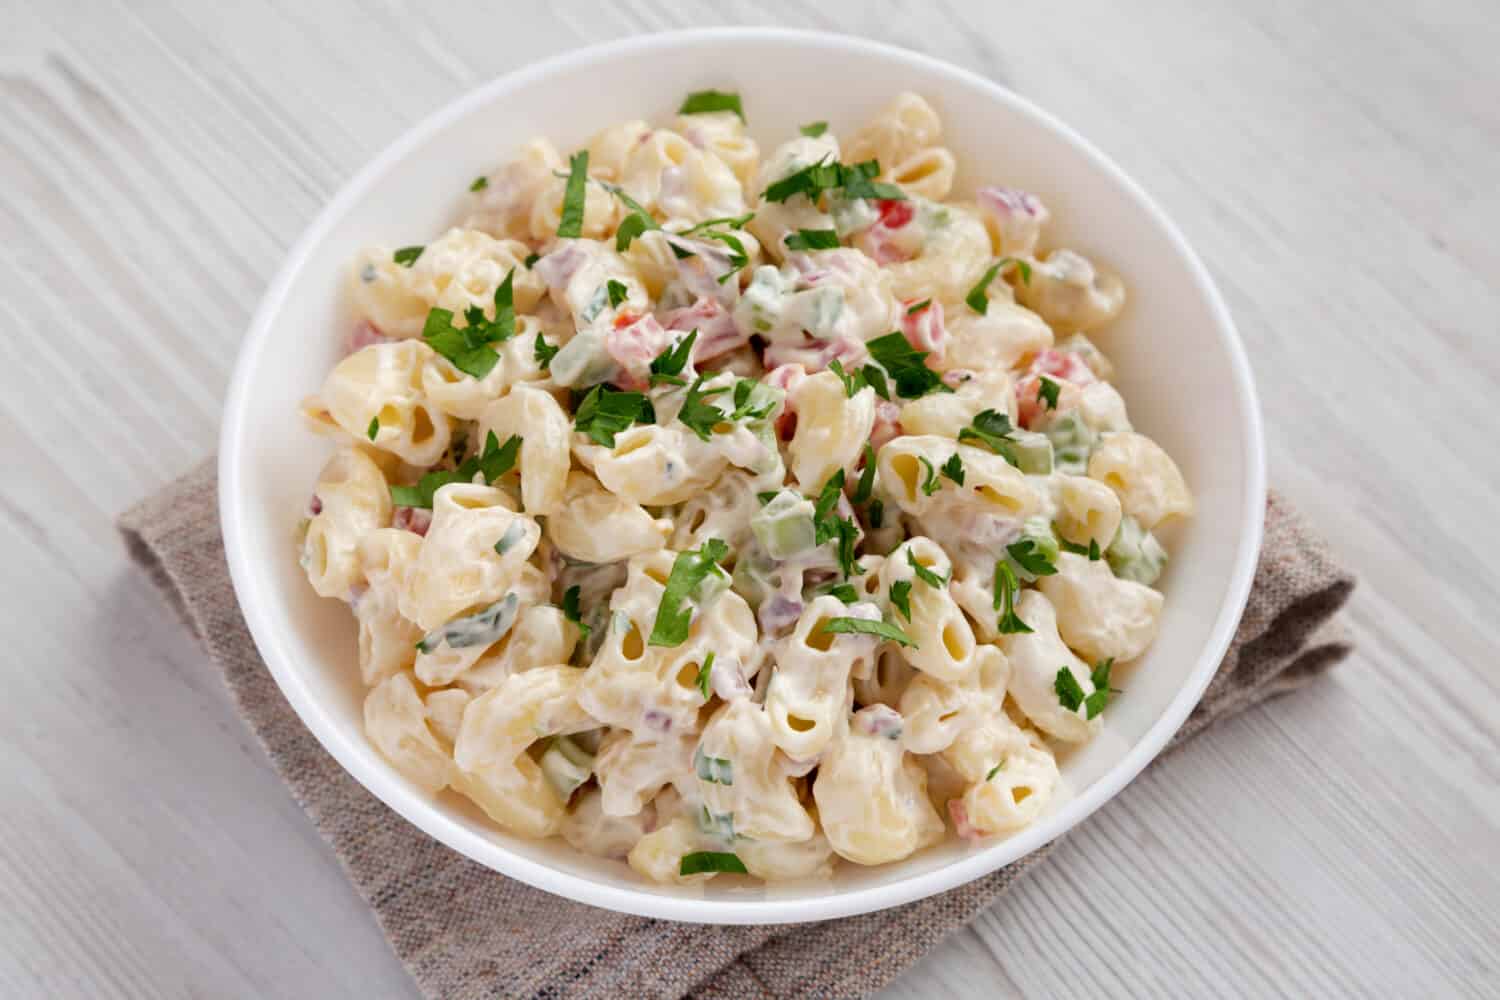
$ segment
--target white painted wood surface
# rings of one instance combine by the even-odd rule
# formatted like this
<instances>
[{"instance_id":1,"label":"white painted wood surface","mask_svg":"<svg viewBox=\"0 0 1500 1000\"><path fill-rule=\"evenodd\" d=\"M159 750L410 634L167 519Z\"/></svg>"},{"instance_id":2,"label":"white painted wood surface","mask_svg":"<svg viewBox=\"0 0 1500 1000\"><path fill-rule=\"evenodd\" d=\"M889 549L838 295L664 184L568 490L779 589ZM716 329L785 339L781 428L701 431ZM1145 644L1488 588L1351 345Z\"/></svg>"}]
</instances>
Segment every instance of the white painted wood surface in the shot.
<instances>
[{"instance_id":1,"label":"white painted wood surface","mask_svg":"<svg viewBox=\"0 0 1500 1000\"><path fill-rule=\"evenodd\" d=\"M341 180L415 119L481 81L543 55L631 33L713 23L774 23L848 31L911 46L1000 79L1062 116L1115 157L1177 217L1220 281L1251 349L1269 422L1273 481L1321 525L1364 582L1348 613L1361 649L1333 678L1221 727L1144 778L1075 834L1007 899L896 982L889 997L1100 994L1495 995L1500 989L1500 711L1494 514L1500 507L1500 244L1500 17L1493 0L1110 3L791 4L626 0L581 4L62 2L0 0L0 562L7 689L0 701L0 996L409 996L415 992L331 858L231 710L217 678L123 556L111 517L212 450L223 386L249 312L286 249Z\"/></svg>"}]
</instances>

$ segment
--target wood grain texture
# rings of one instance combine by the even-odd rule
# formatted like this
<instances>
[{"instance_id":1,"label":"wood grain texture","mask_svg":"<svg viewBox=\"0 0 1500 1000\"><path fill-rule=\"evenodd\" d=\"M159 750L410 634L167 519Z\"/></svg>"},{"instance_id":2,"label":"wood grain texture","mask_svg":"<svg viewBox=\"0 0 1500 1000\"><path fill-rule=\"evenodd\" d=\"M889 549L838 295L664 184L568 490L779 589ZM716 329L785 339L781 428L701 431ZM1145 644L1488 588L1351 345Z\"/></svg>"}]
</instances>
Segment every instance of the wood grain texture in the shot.
<instances>
[{"instance_id":1,"label":"wood grain texture","mask_svg":"<svg viewBox=\"0 0 1500 1000\"><path fill-rule=\"evenodd\" d=\"M795 25L865 34L945 58L1013 86L1087 134L1162 201L1218 277L1250 349L1269 425L1273 481L1323 528L1364 582L1348 614L1360 645L1355 659L1316 687L1223 725L1150 773L1073 835L1008 898L894 984L887 996L1275 994L1493 995L1500 990L1500 777L1494 512L1500 507L1500 281L1500 62L1500 23L1491 0L1432 0L1420 5L1169 0L1157 4L767 3L630 0L501 8L483 3L0 3L0 455L0 562L10 690L1 701L0 995L405 997L414 991L329 855L261 757L194 647L128 563L110 525L113 515L211 450L233 353L258 296L288 247L338 184L410 123L479 82L544 55L627 34L717 22Z\"/></svg>"}]
</instances>

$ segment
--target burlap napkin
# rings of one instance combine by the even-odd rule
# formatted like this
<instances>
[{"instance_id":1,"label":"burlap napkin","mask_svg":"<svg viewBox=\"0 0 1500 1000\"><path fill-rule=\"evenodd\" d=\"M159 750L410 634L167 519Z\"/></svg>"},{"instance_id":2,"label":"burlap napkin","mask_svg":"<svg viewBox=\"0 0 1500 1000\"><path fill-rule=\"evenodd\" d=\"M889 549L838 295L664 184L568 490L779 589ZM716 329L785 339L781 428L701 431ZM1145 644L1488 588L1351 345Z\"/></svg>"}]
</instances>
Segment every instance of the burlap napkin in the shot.
<instances>
[{"instance_id":1,"label":"burlap napkin","mask_svg":"<svg viewBox=\"0 0 1500 1000\"><path fill-rule=\"evenodd\" d=\"M927 900L859 917L813 924L722 928L625 916L568 901L512 881L449 850L394 814L347 775L300 723L259 658L231 590L219 529L214 466L209 462L122 515L120 525L134 557L206 647L247 720L296 798L330 845L423 992L432 997L842 997L862 995L888 983L943 937L995 902L1025 869L1043 860L1045 849L971 884ZM1273 497L1268 506L1264 550L1246 612L1229 653L1202 701L1172 743L1174 747L1226 715L1301 684L1347 655L1350 645L1334 617L1354 583L1285 503Z\"/></svg>"}]
</instances>

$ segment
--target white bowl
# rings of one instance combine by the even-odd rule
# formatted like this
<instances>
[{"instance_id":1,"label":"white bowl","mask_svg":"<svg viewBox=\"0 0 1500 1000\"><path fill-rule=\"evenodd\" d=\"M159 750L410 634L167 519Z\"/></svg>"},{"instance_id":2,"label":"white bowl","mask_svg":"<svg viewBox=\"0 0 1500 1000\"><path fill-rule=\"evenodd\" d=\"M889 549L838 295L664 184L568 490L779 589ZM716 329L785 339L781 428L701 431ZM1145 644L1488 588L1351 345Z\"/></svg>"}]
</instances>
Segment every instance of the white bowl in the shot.
<instances>
[{"instance_id":1,"label":"white bowl","mask_svg":"<svg viewBox=\"0 0 1500 1000\"><path fill-rule=\"evenodd\" d=\"M1247 596L1260 544L1264 498L1264 440L1249 365L1226 308L1202 264L1167 217L1119 168L1077 134L1015 94L971 73L906 51L848 37L763 29L724 29L645 36L559 56L500 78L426 118L350 180L299 241L261 303L238 359L226 406L220 453L221 518L228 560L239 601L258 648L288 700L323 745L358 781L413 824L467 857L534 886L586 903L652 917L720 923L791 922L858 914L926 897L992 872L1063 834L1123 788L1160 751L1197 702L1227 647ZM1037 192L1053 212L1048 244L1073 247L1113 265L1127 281L1131 304L1100 341L1116 363L1134 423L1173 454L1198 498L1198 515L1172 537L1173 562L1161 585L1168 598L1159 638L1145 659L1121 675L1126 693L1110 705L1101 735L1062 763L1071 795L1029 829L977 847L954 841L885 868L842 867L831 883L810 885L665 887L647 883L622 864L585 857L558 840L532 842L499 832L459 795L424 795L381 759L362 734L362 689L356 665L356 628L344 604L315 597L297 564L291 538L327 449L299 424L297 406L339 358L351 320L344 284L351 258L366 243L422 243L455 219L469 182L534 135L547 135L566 151L606 124L630 118L667 119L687 92L710 86L744 95L751 130L764 149L794 134L798 125L820 118L845 135L903 89L921 93L938 108L959 166L959 192L990 179Z\"/></svg>"}]
</instances>

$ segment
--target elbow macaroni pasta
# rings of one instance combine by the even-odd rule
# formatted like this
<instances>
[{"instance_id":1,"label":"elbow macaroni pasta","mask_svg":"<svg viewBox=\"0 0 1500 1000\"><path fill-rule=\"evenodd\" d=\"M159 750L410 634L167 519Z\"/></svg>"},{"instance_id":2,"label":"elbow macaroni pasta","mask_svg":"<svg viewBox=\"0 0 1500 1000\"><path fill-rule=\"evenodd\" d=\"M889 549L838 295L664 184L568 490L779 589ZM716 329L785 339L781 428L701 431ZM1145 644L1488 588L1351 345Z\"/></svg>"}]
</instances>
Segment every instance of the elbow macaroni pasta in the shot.
<instances>
[{"instance_id":1,"label":"elbow macaroni pasta","mask_svg":"<svg viewBox=\"0 0 1500 1000\"><path fill-rule=\"evenodd\" d=\"M1049 210L1033 193L990 182L952 201L958 171L936 107L905 92L864 125L761 147L736 111L682 112L662 127L637 119L602 128L587 141L587 173L569 183L577 158L538 138L474 183L461 221L422 247L364 249L355 259L350 300L358 315L351 346L301 412L339 448L318 475L298 544L312 591L347 602L356 621L365 730L375 751L424 793L466 797L499 828L527 837L553 837L661 883L697 884L731 871L766 881L831 878L838 865L895 863L953 833L970 841L1008 834L1044 816L1064 788L1053 746L1086 742L1106 724L1112 670L1140 670L1164 612L1162 523L1194 511L1186 479L1162 447L1132 427L1108 357L1082 332L1108 329L1125 304L1124 281L1081 253L1046 246Z\"/></svg>"}]
</instances>

